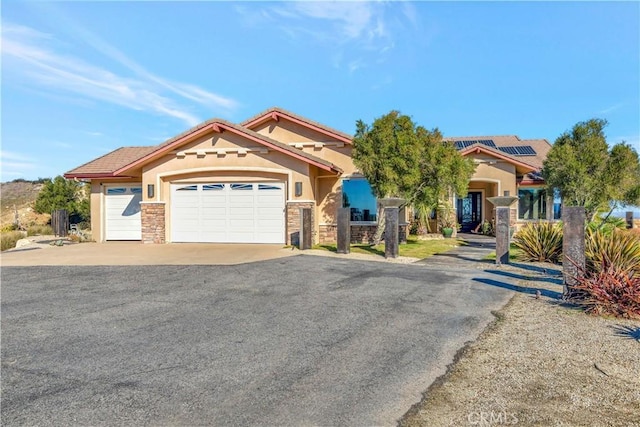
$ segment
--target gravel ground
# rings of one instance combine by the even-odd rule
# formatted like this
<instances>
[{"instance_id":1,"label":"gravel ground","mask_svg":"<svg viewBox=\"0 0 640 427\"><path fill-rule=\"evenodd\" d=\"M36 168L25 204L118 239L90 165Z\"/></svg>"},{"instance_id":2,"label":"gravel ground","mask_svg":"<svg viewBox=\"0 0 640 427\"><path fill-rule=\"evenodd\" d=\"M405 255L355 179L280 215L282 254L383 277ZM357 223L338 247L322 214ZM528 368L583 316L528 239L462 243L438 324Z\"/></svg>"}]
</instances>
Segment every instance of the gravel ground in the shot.
<instances>
[{"instance_id":1,"label":"gravel ground","mask_svg":"<svg viewBox=\"0 0 640 427\"><path fill-rule=\"evenodd\" d=\"M578 309L564 304L556 298L544 295L554 295L559 286L553 280L538 275L539 281L527 281L522 289L496 316L496 322L485 331L478 340L461 350L446 375L435 382L425 394L423 400L408 412L400 423L401 426L521 425L526 426L640 426L640 321L588 316ZM535 297L535 289L541 290L541 296Z\"/></svg>"}]
</instances>

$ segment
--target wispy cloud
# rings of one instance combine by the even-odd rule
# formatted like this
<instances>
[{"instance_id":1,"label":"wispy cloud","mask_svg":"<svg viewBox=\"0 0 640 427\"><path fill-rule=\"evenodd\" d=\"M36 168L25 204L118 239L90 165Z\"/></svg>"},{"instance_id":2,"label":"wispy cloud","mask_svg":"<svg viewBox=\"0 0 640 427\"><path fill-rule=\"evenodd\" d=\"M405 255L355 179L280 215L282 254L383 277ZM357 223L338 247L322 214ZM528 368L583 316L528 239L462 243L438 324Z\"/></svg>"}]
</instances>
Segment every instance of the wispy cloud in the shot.
<instances>
[{"instance_id":1,"label":"wispy cloud","mask_svg":"<svg viewBox=\"0 0 640 427\"><path fill-rule=\"evenodd\" d=\"M598 111L598 114L608 114L619 109L624 106L624 103L620 103L613 105L606 108L602 110Z\"/></svg>"},{"instance_id":2,"label":"wispy cloud","mask_svg":"<svg viewBox=\"0 0 640 427\"><path fill-rule=\"evenodd\" d=\"M3 176L23 176L28 172L36 169L37 165L36 160L32 158L19 153L2 150L0 150L0 171Z\"/></svg>"},{"instance_id":3,"label":"wispy cloud","mask_svg":"<svg viewBox=\"0 0 640 427\"><path fill-rule=\"evenodd\" d=\"M411 5L393 9L397 12L395 17L388 17L390 8L384 2L340 1L306 2L282 2L274 6L247 8L243 6L236 7L236 11L244 16L246 24L250 26L268 26L278 28L292 40L310 41L331 48L331 61L335 67L345 68L352 73L372 62L381 60L380 56L387 54L394 49L396 35L392 29L408 27L416 28L418 17ZM344 61L345 57L351 57L355 55L359 59ZM397 26L399 20L403 21Z\"/></svg>"},{"instance_id":4,"label":"wispy cloud","mask_svg":"<svg viewBox=\"0 0 640 427\"><path fill-rule=\"evenodd\" d=\"M127 76L118 74L102 66L89 63L81 59L63 52L52 36L24 26L3 22L2 29L2 50L5 67L17 66L21 73L43 88L52 92L68 92L90 99L104 101L131 109L150 112L180 119L188 125L193 126L201 121L186 104L194 102L208 107L230 111L237 107L236 101L187 83L173 82L153 74L112 46L80 27L74 28L78 35L95 50L126 68L132 74Z\"/></svg>"}]
</instances>

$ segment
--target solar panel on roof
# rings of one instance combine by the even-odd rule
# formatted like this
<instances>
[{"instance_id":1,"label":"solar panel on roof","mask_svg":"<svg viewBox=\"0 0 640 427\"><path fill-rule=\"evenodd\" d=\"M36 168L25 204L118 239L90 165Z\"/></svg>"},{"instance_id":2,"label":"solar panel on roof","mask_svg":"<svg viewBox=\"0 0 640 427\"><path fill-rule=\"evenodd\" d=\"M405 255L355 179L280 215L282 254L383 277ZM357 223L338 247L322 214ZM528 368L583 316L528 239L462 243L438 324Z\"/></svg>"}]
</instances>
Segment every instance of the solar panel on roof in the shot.
<instances>
[{"instance_id":1,"label":"solar panel on roof","mask_svg":"<svg viewBox=\"0 0 640 427\"><path fill-rule=\"evenodd\" d=\"M536 153L532 146L518 146L516 147L515 147L518 152L519 155L525 155L523 156L532 155L536 155Z\"/></svg>"},{"instance_id":2,"label":"solar panel on roof","mask_svg":"<svg viewBox=\"0 0 640 427\"><path fill-rule=\"evenodd\" d=\"M508 154L519 156L527 156L536 155L535 150L530 146L508 146L506 147L498 147L498 149Z\"/></svg>"},{"instance_id":3,"label":"solar panel on roof","mask_svg":"<svg viewBox=\"0 0 640 427\"><path fill-rule=\"evenodd\" d=\"M506 146L508 147L498 147L499 150L512 155L516 155L519 153L516 151L516 147Z\"/></svg>"},{"instance_id":4,"label":"solar panel on roof","mask_svg":"<svg viewBox=\"0 0 640 427\"><path fill-rule=\"evenodd\" d=\"M491 147L495 148L496 146L493 140L489 139L487 140L479 140L480 143L485 145Z\"/></svg>"}]
</instances>

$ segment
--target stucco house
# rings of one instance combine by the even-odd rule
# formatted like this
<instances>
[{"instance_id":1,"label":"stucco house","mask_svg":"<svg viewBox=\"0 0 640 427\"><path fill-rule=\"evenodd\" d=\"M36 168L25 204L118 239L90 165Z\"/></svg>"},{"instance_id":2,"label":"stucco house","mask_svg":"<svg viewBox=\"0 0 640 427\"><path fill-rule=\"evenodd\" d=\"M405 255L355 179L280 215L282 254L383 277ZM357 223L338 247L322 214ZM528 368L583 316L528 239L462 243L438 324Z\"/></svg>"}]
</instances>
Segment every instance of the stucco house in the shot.
<instances>
[{"instance_id":1,"label":"stucco house","mask_svg":"<svg viewBox=\"0 0 640 427\"><path fill-rule=\"evenodd\" d=\"M219 119L208 120L156 146L122 147L63 174L67 178L88 181L91 186L91 221L93 237L96 241L119 240L139 240L145 243L188 242L268 243L289 244L300 229L300 207L312 208L313 242L335 242L337 208L347 200L351 211L353 241L367 241L375 230L376 202L365 179L358 172L351 159L352 136L275 106L239 124ZM485 201L487 197L509 193L523 196L513 218L524 220L553 217L553 202L543 191L539 171L550 144L544 140L521 140L515 136L451 137L464 156L472 156L479 166L471 182L469 196L457 201L459 223L466 229L491 216L493 207Z\"/></svg>"}]
</instances>

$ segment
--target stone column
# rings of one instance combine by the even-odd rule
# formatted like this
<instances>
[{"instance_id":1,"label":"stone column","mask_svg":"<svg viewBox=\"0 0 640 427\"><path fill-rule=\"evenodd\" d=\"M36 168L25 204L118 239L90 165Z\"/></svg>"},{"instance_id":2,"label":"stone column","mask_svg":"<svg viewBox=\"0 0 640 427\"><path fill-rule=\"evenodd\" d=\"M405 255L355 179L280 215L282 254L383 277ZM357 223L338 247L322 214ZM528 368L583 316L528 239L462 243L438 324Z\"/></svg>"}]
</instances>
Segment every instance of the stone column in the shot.
<instances>
[{"instance_id":1,"label":"stone column","mask_svg":"<svg viewBox=\"0 0 640 427\"><path fill-rule=\"evenodd\" d=\"M496 234L496 265L509 264L510 235L511 217L511 205L518 200L518 197L505 195L487 198L487 200L495 206L496 222L495 226Z\"/></svg>"},{"instance_id":2,"label":"stone column","mask_svg":"<svg viewBox=\"0 0 640 427\"><path fill-rule=\"evenodd\" d=\"M399 207L406 202L405 200L400 198L386 198L380 200L380 204L384 207L385 222L386 221L384 234L385 246L385 258L397 258L399 254Z\"/></svg>"},{"instance_id":3,"label":"stone column","mask_svg":"<svg viewBox=\"0 0 640 427\"><path fill-rule=\"evenodd\" d=\"M165 202L155 202L149 201L147 202L140 202L141 212L142 243L154 243L158 244L165 243Z\"/></svg>"},{"instance_id":4,"label":"stone column","mask_svg":"<svg viewBox=\"0 0 640 427\"><path fill-rule=\"evenodd\" d=\"M510 207L496 207L496 264L500 265L509 263L510 235Z\"/></svg>"},{"instance_id":5,"label":"stone column","mask_svg":"<svg viewBox=\"0 0 640 427\"><path fill-rule=\"evenodd\" d=\"M312 232L313 228L312 219L312 208L300 208L301 226L301 230L300 249L303 250L311 249L312 245Z\"/></svg>"},{"instance_id":6,"label":"stone column","mask_svg":"<svg viewBox=\"0 0 640 427\"><path fill-rule=\"evenodd\" d=\"M312 224L315 224L314 218L315 204L314 202L305 202L287 201L286 215L287 221L287 228L286 243L295 246L301 247L302 243L301 229L302 225L301 208L311 208L311 217ZM313 243L313 234L311 237Z\"/></svg>"},{"instance_id":7,"label":"stone column","mask_svg":"<svg viewBox=\"0 0 640 427\"><path fill-rule=\"evenodd\" d=\"M337 218L337 253L344 254L350 253L351 232L350 219L350 207L344 208L339 208Z\"/></svg>"},{"instance_id":8,"label":"stone column","mask_svg":"<svg viewBox=\"0 0 640 427\"><path fill-rule=\"evenodd\" d=\"M563 206L562 214L563 226L563 261L564 295L569 296L572 286L576 284L575 278L580 274L580 269L584 269L585 265L585 208L576 206Z\"/></svg>"}]
</instances>

